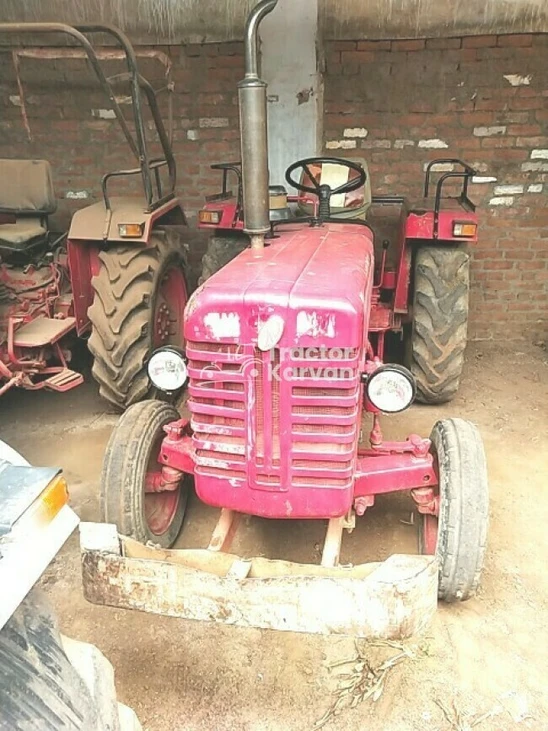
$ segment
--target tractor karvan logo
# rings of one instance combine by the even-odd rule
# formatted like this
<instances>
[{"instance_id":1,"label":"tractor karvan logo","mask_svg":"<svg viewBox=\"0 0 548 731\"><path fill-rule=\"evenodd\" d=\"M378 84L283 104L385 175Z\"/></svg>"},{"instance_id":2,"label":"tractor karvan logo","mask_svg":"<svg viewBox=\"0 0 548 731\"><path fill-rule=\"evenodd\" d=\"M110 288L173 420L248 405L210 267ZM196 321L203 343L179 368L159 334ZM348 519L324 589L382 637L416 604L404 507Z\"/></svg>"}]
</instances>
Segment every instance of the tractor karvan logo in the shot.
<instances>
[{"instance_id":1,"label":"tractor karvan logo","mask_svg":"<svg viewBox=\"0 0 548 731\"><path fill-rule=\"evenodd\" d=\"M263 377L262 380L283 382L304 379L316 380L322 382L333 379L340 380L356 378L357 366L348 365L349 360L355 362L356 352L354 348L329 348L324 346L305 348L298 347L288 348L275 348L263 353L261 358L251 354L245 355L243 346L238 346L233 353L234 359L241 366L239 372L248 377L255 378ZM206 379L208 372L224 372L224 364L212 363L200 369L200 379Z\"/></svg>"}]
</instances>

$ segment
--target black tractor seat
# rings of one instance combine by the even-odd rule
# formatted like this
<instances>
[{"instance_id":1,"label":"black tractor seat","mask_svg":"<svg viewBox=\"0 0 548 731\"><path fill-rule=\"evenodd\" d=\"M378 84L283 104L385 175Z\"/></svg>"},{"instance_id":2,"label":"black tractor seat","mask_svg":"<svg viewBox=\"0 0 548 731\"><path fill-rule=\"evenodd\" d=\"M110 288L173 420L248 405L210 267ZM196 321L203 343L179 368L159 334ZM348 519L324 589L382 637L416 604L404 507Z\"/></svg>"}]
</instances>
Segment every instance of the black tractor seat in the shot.
<instances>
[{"instance_id":1,"label":"black tractor seat","mask_svg":"<svg viewBox=\"0 0 548 731\"><path fill-rule=\"evenodd\" d=\"M42 160L26 160L0 159L0 252L4 254L22 252L47 242L48 236L48 216L56 210L56 201L53 188L51 169L49 162ZM9 222L1 222L7 218Z\"/></svg>"}]
</instances>

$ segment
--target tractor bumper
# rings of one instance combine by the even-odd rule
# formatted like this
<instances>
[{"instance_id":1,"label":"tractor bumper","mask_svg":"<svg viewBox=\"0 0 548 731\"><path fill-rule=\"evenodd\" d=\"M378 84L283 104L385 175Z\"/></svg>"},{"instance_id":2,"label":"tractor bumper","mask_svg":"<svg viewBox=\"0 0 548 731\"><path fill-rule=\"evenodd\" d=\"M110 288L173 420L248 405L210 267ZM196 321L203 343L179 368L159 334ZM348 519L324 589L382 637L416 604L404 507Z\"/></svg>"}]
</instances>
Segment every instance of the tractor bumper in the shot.
<instances>
[{"instance_id":1,"label":"tractor bumper","mask_svg":"<svg viewBox=\"0 0 548 731\"><path fill-rule=\"evenodd\" d=\"M243 559L231 554L203 549L166 550L143 545L131 539L119 536L115 526L107 524L81 523L80 532L84 596L92 603L188 619L211 621L237 626L319 634L338 634L374 639L406 638L425 630L432 618L437 606L437 562L433 556L393 555L384 562L348 567L329 567L260 558Z\"/></svg>"}]
</instances>

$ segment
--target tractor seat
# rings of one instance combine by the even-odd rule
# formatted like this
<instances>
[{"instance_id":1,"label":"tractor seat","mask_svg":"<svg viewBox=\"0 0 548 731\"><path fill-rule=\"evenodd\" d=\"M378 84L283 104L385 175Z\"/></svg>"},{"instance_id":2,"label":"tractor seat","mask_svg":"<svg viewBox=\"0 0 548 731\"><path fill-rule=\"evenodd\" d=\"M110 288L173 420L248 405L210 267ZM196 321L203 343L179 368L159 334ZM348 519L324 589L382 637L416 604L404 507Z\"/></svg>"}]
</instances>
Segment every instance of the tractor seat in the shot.
<instances>
[{"instance_id":1,"label":"tractor seat","mask_svg":"<svg viewBox=\"0 0 548 731\"><path fill-rule=\"evenodd\" d=\"M5 246L14 250L20 250L31 244L38 243L47 236L47 230L42 224L40 219L28 218L30 219L19 218L16 223L0 225L0 246Z\"/></svg>"},{"instance_id":2,"label":"tractor seat","mask_svg":"<svg viewBox=\"0 0 548 731\"><path fill-rule=\"evenodd\" d=\"M16 218L14 223L1 223L0 228L0 249L1 253L21 252L46 240L48 232L48 215L57 210L50 164L44 160L26 160L0 159L0 213Z\"/></svg>"}]
</instances>

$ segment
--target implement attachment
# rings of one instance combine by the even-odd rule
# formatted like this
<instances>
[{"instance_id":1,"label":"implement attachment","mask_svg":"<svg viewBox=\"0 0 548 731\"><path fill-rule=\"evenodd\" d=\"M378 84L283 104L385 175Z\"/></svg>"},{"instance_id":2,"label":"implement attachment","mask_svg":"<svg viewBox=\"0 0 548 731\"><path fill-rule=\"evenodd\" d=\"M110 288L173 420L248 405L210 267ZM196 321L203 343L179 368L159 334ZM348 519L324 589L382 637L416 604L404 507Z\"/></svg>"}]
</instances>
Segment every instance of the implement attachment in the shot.
<instances>
[{"instance_id":1,"label":"implement attachment","mask_svg":"<svg viewBox=\"0 0 548 731\"><path fill-rule=\"evenodd\" d=\"M392 639L409 637L424 630L430 622L437 606L437 561L432 556L394 555L383 562L349 567L312 565L260 558L243 558L217 550L205 549L166 550L144 545L118 534L115 525L83 523L80 528L84 596L93 603L189 619L211 621L238 626L320 634L339 634L374 639Z\"/></svg>"}]
</instances>

